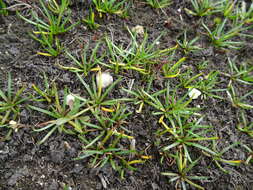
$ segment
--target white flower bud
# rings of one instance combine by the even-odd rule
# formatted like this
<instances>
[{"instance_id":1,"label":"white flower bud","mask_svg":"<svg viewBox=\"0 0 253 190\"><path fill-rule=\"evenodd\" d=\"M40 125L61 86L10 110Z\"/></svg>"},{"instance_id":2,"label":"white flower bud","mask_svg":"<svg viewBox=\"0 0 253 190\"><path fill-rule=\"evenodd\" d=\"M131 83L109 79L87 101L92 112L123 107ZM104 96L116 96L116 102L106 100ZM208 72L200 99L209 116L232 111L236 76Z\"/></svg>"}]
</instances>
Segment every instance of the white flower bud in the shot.
<instances>
[{"instance_id":1,"label":"white flower bud","mask_svg":"<svg viewBox=\"0 0 253 190\"><path fill-rule=\"evenodd\" d=\"M69 94L70 95L67 95L66 99L66 103L70 108L71 110L73 107L73 106L75 98L73 95Z\"/></svg>"},{"instance_id":2,"label":"white flower bud","mask_svg":"<svg viewBox=\"0 0 253 190\"><path fill-rule=\"evenodd\" d=\"M190 88L189 91L190 91L188 95L189 95L189 97L193 99L197 99L201 94L201 91L197 90L199 89L194 88Z\"/></svg>"},{"instance_id":3,"label":"white flower bud","mask_svg":"<svg viewBox=\"0 0 253 190\"><path fill-rule=\"evenodd\" d=\"M138 25L132 28L132 32L133 32L140 35L144 35L144 30L143 26Z\"/></svg>"},{"instance_id":4,"label":"white flower bud","mask_svg":"<svg viewBox=\"0 0 253 190\"><path fill-rule=\"evenodd\" d=\"M14 129L14 132L17 132L18 130L18 123L16 121L12 120L8 122L10 123L9 124L12 129Z\"/></svg>"},{"instance_id":5,"label":"white flower bud","mask_svg":"<svg viewBox=\"0 0 253 190\"><path fill-rule=\"evenodd\" d=\"M113 83L113 77L109 74L111 73L105 72L98 72L96 76L96 80L97 86L98 87L101 85L102 88L106 88L108 86Z\"/></svg>"},{"instance_id":6,"label":"white flower bud","mask_svg":"<svg viewBox=\"0 0 253 190\"><path fill-rule=\"evenodd\" d=\"M17 125L17 122L13 120L12 120L8 123L13 126Z\"/></svg>"}]
</instances>

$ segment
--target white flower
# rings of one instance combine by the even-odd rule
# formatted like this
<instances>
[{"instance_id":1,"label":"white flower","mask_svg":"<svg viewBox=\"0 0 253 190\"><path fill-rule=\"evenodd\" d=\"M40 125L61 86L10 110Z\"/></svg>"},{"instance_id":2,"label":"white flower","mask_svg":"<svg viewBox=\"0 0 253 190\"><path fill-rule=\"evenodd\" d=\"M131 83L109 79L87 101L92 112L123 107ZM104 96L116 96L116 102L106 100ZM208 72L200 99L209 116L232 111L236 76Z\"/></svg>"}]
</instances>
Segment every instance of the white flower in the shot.
<instances>
[{"instance_id":1,"label":"white flower","mask_svg":"<svg viewBox=\"0 0 253 190\"><path fill-rule=\"evenodd\" d=\"M189 91L190 91L188 95L189 95L189 97L193 99L197 99L201 94L201 91L197 90L199 89L194 88L190 88Z\"/></svg>"},{"instance_id":2,"label":"white flower","mask_svg":"<svg viewBox=\"0 0 253 190\"><path fill-rule=\"evenodd\" d=\"M70 108L71 110L73 107L73 106L75 98L73 95L69 94L70 95L67 95L66 99L66 103Z\"/></svg>"},{"instance_id":3,"label":"white flower","mask_svg":"<svg viewBox=\"0 0 253 190\"><path fill-rule=\"evenodd\" d=\"M12 126L18 125L17 124L17 122L13 120L12 120L8 123Z\"/></svg>"},{"instance_id":4,"label":"white flower","mask_svg":"<svg viewBox=\"0 0 253 190\"><path fill-rule=\"evenodd\" d=\"M9 124L12 129L14 129L15 132L19 131L18 130L18 123L16 121L12 120L8 122L10 123Z\"/></svg>"},{"instance_id":5,"label":"white flower","mask_svg":"<svg viewBox=\"0 0 253 190\"><path fill-rule=\"evenodd\" d=\"M105 72L98 72L96 76L96 80L97 86L98 87L101 85L102 88L106 88L108 86L113 83L113 77L109 74L111 73Z\"/></svg>"},{"instance_id":6,"label":"white flower","mask_svg":"<svg viewBox=\"0 0 253 190\"><path fill-rule=\"evenodd\" d=\"M144 35L144 30L143 26L138 25L132 28L132 32L136 33L140 35Z\"/></svg>"}]
</instances>

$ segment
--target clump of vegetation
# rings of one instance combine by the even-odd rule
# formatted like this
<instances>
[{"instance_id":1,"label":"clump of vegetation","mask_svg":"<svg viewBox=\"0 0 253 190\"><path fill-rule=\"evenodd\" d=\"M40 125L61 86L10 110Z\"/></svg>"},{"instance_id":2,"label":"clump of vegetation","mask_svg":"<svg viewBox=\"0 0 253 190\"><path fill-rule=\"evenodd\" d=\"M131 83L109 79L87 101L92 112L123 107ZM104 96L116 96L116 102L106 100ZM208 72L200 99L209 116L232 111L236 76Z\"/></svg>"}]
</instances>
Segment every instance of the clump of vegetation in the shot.
<instances>
[{"instance_id":1,"label":"clump of vegetation","mask_svg":"<svg viewBox=\"0 0 253 190\"><path fill-rule=\"evenodd\" d=\"M164 8L172 4L172 1L170 0L145 0L147 4L154 8L160 8L158 9Z\"/></svg>"},{"instance_id":2,"label":"clump of vegetation","mask_svg":"<svg viewBox=\"0 0 253 190\"><path fill-rule=\"evenodd\" d=\"M192 3L193 10L192 10L185 8L186 12L192 15L201 17L204 16L210 15L218 12L219 10L217 8L222 1L216 1L218 2L211 0L191 0L191 5Z\"/></svg>"},{"instance_id":3,"label":"clump of vegetation","mask_svg":"<svg viewBox=\"0 0 253 190\"><path fill-rule=\"evenodd\" d=\"M71 20L73 12L69 0L55 0L45 1L41 0L29 10L30 16L23 16L25 12L16 12L20 18L34 27L34 31L29 35L41 45L43 50L36 53L49 57L50 62L54 62L58 70L71 75L71 81L58 84L57 79L52 80L44 74L44 82L31 84L29 90L32 95L24 95L25 86L15 90L10 72L8 76L7 87L0 89L0 120L1 140L10 140L12 132L24 125L19 122L22 109L29 109L29 114L34 112L45 115L46 121L34 121L34 131L43 135L37 144L42 145L58 133L74 137L81 144L80 151L73 159L88 161L90 168L101 168L109 166L124 179L128 170L136 171L139 164L145 164L149 159L164 170L160 174L169 178L169 182L175 185L176 189L186 189L190 188L204 189L205 181L209 179L204 171L197 171L199 165L208 169L214 166L224 173L231 173L227 168L253 164L252 147L248 144L229 139L229 144L224 146L224 136L221 130L223 123L233 129L233 135L243 135L251 140L253 136L252 112L253 108L252 101L253 67L251 61L242 56L252 39L253 3L224 0L219 1L207 0L189 0L184 8L175 11L179 19L174 22L167 14L174 2L170 0L148 0L137 2L110 0L94 0L84 3L88 16L81 18L82 22ZM137 25L141 32L137 31L136 27L129 29L130 10L133 6L143 6L146 10L148 5L158 10L148 9L160 16L165 14L166 22L161 19L155 27L167 30L153 36L149 34L151 28ZM84 36L73 37L72 43L80 42L79 46L66 48L63 42L65 36L79 24L86 24L93 32L82 26ZM102 22L116 19L123 22L124 27L119 35L126 35L128 41L116 38L113 31ZM229 116L229 122L218 121L225 108L235 115ZM140 130L147 130L149 135L140 135L134 123L136 118L141 123ZM0 14L7 15L6 3L0 0ZM237 158L235 155L227 156L230 152L237 149L246 154ZM138 143L141 136L146 142L140 140L141 147ZM28 100L29 106L22 106ZM187 18L193 27L186 23ZM79 13L84 13L81 7ZM83 5L81 0L78 5ZM151 147L153 151L147 151ZM66 184L65 189L69 188Z\"/></svg>"},{"instance_id":4,"label":"clump of vegetation","mask_svg":"<svg viewBox=\"0 0 253 190\"><path fill-rule=\"evenodd\" d=\"M109 63L100 62L101 65L109 68L114 70L115 74L119 74L121 70L122 71L127 71L131 70L136 71L142 74L147 75L151 74L154 66L159 63L159 59L165 58L166 57L177 48L177 46L163 49L156 49L156 45L157 41L162 37L160 36L151 43L148 43L148 35L149 34L145 33L141 42L138 42L136 33L134 33L127 28L128 31L131 37L131 41L129 46L125 49L123 45L117 45L110 39L107 37L105 38L108 49L109 54L107 56Z\"/></svg>"},{"instance_id":5,"label":"clump of vegetation","mask_svg":"<svg viewBox=\"0 0 253 190\"><path fill-rule=\"evenodd\" d=\"M17 131L17 130L20 125L18 124L19 116L21 112L21 106L28 98L27 96L26 98L22 97L22 94L26 88L25 86L16 91L14 91L13 87L13 83L10 72L9 74L8 72L8 79L7 90L5 91L0 89L0 128L8 128L8 132L5 136L4 139L9 140L13 131Z\"/></svg>"},{"instance_id":6,"label":"clump of vegetation","mask_svg":"<svg viewBox=\"0 0 253 190\"><path fill-rule=\"evenodd\" d=\"M194 182L193 180L205 180L209 178L206 176L199 176L197 175L195 176L187 174L190 173L193 167L196 166L201 157L194 161L189 164L187 159L186 154L185 155L181 149L179 153L177 151L176 155L172 155L175 159L176 160L177 172L162 172L161 174L170 178L169 182L175 182L176 180L176 187L179 187L185 190L187 189L186 186L187 183L192 186L198 189L204 190L204 187L201 186Z\"/></svg>"},{"instance_id":7,"label":"clump of vegetation","mask_svg":"<svg viewBox=\"0 0 253 190\"><path fill-rule=\"evenodd\" d=\"M127 4L127 0L118 1L114 0L92 0L92 1L95 6L97 11L102 14L114 14L118 15L122 17L127 17L128 13L127 12L128 6L125 4Z\"/></svg>"},{"instance_id":8,"label":"clump of vegetation","mask_svg":"<svg viewBox=\"0 0 253 190\"><path fill-rule=\"evenodd\" d=\"M79 22L72 24L70 19L71 15L70 9L68 8L69 4L69 0L61 0L59 5L56 0L49 1L46 4L44 1L40 0L40 4L43 10L39 13L34 10L31 10L32 19L27 18L18 13L21 18L27 22L35 26L37 30L30 34L32 37L34 39L40 43L46 52L38 52L38 54L46 56L56 56L60 54L63 48L60 43L60 41L57 35L65 33L69 31L75 27Z\"/></svg>"}]
</instances>

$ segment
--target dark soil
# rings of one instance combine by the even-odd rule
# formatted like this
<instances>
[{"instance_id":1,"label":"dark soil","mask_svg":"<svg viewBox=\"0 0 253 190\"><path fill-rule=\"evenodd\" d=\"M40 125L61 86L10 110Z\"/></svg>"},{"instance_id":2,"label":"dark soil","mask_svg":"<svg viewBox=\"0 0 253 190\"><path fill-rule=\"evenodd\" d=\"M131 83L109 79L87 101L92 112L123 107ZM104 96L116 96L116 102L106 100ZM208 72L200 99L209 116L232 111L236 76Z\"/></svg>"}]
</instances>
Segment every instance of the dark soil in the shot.
<instances>
[{"instance_id":1,"label":"dark soil","mask_svg":"<svg viewBox=\"0 0 253 190\"><path fill-rule=\"evenodd\" d=\"M63 189L64 185L68 185L74 190L81 190L104 189L103 181L107 182L107 189L151 189L156 190L175 189L175 184L169 183L167 178L159 174L162 172L174 170L169 164L161 164L157 147L154 145L155 137L154 133L157 129L158 124L155 118L147 108L142 116L135 113L130 116L128 127L137 140L137 149L142 150L147 148L148 155L153 155L153 159L149 160L144 164L138 166L138 172L126 172L125 179L121 180L117 173L113 171L111 167L106 165L103 169L90 169L86 160L73 161L73 158L77 157L81 150L81 142L73 136L55 133L42 146L35 143L44 136L45 132L39 133L33 132L32 128L38 123L47 121L47 117L37 112L32 111L24 107L20 117L23 127L13 134L11 140L0 143L0 190L32 190L37 189L52 190ZM32 93L32 84L43 86L43 71L48 75L50 81L55 81L61 91L66 86L70 88L71 92L82 93L81 85L75 74L61 69L56 64L70 65L71 61L63 54L55 58L43 57L35 54L41 47L27 34L33 30L32 26L26 23L16 16L14 11L7 16L0 16L0 88L4 89L7 82L7 72L11 72L16 88L27 85L26 95ZM122 19L116 16L109 16L100 20L101 28L91 31L82 24L61 37L64 46L73 54L78 54L85 43L89 43L93 48L99 38L107 34L112 35L118 44L128 44L130 37L126 30L126 26L131 28L137 25L142 25L148 33L151 41L158 37L163 30L167 33L160 40L159 47L170 47L175 44L175 39L181 36L185 28L194 36L201 31L198 19L185 14L183 9L191 4L187 1L174 1L173 5L161 11L153 9L136 1L130 12L130 18ZM201 100L197 100L192 103L194 106L199 105L203 108L206 123L213 126L219 137L218 146L220 150L235 142L241 142L253 148L252 138L236 129L238 122L238 114L237 109L233 107L229 101L209 98ZM230 173L225 175L207 156L191 171L195 175L209 176L210 179L196 182L207 189L234 190L253 190L253 164L236 166L223 165ZM188 67L194 67L197 73L196 65L202 60L211 60L205 72L215 69L228 70L226 56L236 56L243 60L253 61L252 39L241 51L222 53L213 48L206 48L202 51L191 55L188 62ZM227 152L224 158L236 160L246 160L249 152L238 146ZM71 6L73 22L87 13L87 7L81 4ZM157 89L164 87L164 78L154 82ZM132 74L128 74L121 85L126 85L129 80L137 78ZM228 83L226 78L220 77L220 85L225 88ZM211 47L207 39L202 39L200 46L205 47ZM249 110L246 115L249 121L253 122L253 111ZM247 92L252 86L240 86L241 93ZM135 88L142 85L142 80L136 80ZM115 89L114 96L120 95L120 89ZM252 95L248 102L252 103ZM181 15L184 20L179 20ZM137 109L132 106L132 110ZM196 152L196 157L200 153ZM181 14L178 9L182 10Z\"/></svg>"}]
</instances>

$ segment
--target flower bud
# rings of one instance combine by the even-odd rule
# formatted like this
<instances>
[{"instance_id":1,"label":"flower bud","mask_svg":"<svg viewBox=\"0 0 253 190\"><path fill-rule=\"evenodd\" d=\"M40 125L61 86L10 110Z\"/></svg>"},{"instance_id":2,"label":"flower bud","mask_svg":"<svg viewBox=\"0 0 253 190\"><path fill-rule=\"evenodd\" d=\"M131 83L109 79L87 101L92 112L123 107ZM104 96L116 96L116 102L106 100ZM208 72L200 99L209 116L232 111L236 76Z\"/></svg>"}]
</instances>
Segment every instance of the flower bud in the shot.
<instances>
[{"instance_id":1,"label":"flower bud","mask_svg":"<svg viewBox=\"0 0 253 190\"><path fill-rule=\"evenodd\" d=\"M12 120L8 123L12 126L18 125L17 124L17 122L13 120Z\"/></svg>"},{"instance_id":2,"label":"flower bud","mask_svg":"<svg viewBox=\"0 0 253 190\"><path fill-rule=\"evenodd\" d=\"M190 91L188 95L189 95L189 97L193 99L197 99L201 94L201 91L197 90L199 89L194 88L190 88L189 91Z\"/></svg>"},{"instance_id":3,"label":"flower bud","mask_svg":"<svg viewBox=\"0 0 253 190\"><path fill-rule=\"evenodd\" d=\"M132 32L133 32L142 36L143 34L144 36L144 30L143 26L138 25L132 28Z\"/></svg>"},{"instance_id":4,"label":"flower bud","mask_svg":"<svg viewBox=\"0 0 253 190\"><path fill-rule=\"evenodd\" d=\"M111 73L105 72L98 72L96 76L96 80L97 86L98 88L101 84L101 88L105 88L111 84L113 83L113 77L109 74Z\"/></svg>"},{"instance_id":5,"label":"flower bud","mask_svg":"<svg viewBox=\"0 0 253 190\"><path fill-rule=\"evenodd\" d=\"M66 103L70 108L71 110L73 107L73 106L75 98L73 95L69 94L70 95L67 95L66 99Z\"/></svg>"}]
</instances>

